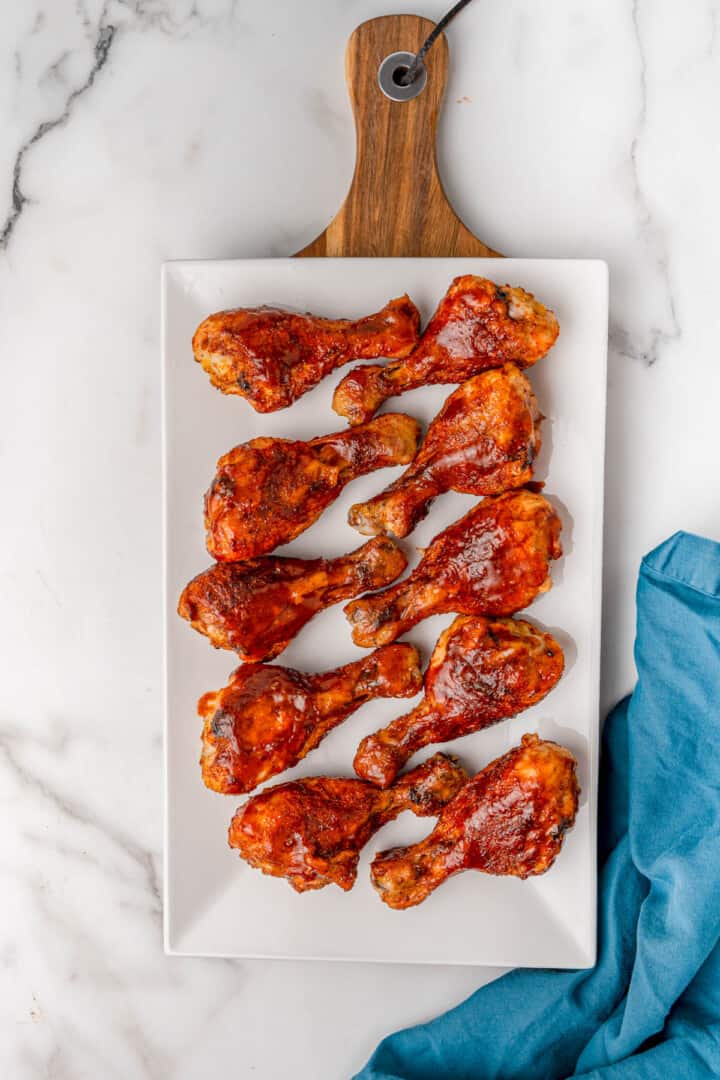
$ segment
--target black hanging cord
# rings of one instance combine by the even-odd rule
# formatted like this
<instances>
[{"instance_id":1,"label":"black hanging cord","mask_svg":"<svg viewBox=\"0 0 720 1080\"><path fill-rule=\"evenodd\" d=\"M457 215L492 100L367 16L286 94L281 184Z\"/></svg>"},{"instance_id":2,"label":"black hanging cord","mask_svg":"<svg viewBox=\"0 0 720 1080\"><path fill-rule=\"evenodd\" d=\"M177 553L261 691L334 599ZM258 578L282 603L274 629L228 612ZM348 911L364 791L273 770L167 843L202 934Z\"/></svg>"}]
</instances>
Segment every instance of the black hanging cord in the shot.
<instances>
[{"instance_id":1,"label":"black hanging cord","mask_svg":"<svg viewBox=\"0 0 720 1080\"><path fill-rule=\"evenodd\" d=\"M457 14L470 3L470 0L459 0L435 26L413 60L408 69L398 80L400 85L409 86L415 81L423 65L424 58L438 37Z\"/></svg>"}]
</instances>

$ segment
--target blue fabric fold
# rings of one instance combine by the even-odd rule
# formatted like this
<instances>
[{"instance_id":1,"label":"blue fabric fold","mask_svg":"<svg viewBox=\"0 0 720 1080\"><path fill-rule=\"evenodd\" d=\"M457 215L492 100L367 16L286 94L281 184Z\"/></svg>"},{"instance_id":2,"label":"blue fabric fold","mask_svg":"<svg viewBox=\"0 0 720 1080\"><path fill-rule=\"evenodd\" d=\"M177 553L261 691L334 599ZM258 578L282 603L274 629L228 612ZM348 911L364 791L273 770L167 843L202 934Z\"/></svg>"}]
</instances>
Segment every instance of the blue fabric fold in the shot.
<instances>
[{"instance_id":1,"label":"blue fabric fold","mask_svg":"<svg viewBox=\"0 0 720 1080\"><path fill-rule=\"evenodd\" d=\"M597 1080L693 1080L720 1076L720 544L680 531L653 551L642 562L637 589L636 688L609 716L604 731L600 789L598 961L594 969L568 972L516 970L479 990L463 1004L431 1022L386 1037L356 1080L559 1080L570 1077Z\"/></svg>"}]
</instances>

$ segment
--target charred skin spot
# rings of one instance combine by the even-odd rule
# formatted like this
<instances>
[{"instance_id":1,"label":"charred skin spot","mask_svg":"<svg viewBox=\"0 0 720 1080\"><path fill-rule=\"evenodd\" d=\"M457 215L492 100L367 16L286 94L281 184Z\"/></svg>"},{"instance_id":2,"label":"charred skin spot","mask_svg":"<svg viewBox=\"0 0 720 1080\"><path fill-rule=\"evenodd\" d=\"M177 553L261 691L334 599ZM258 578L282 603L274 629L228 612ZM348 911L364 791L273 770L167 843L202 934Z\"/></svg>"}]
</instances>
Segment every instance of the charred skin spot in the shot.
<instances>
[{"instance_id":1,"label":"charred skin spot","mask_svg":"<svg viewBox=\"0 0 720 1080\"><path fill-rule=\"evenodd\" d=\"M223 499L230 499L234 496L235 486L233 480L227 473L219 473L215 478L211 487L211 494L216 495Z\"/></svg>"},{"instance_id":2,"label":"charred skin spot","mask_svg":"<svg viewBox=\"0 0 720 1080\"><path fill-rule=\"evenodd\" d=\"M394 619L394 612L391 604L384 607L377 610L375 614L374 624L376 628L380 628Z\"/></svg>"},{"instance_id":3,"label":"charred skin spot","mask_svg":"<svg viewBox=\"0 0 720 1080\"><path fill-rule=\"evenodd\" d=\"M409 801L415 806L423 807L429 805L430 799L426 791L414 787L410 789L408 795Z\"/></svg>"},{"instance_id":4,"label":"charred skin spot","mask_svg":"<svg viewBox=\"0 0 720 1080\"><path fill-rule=\"evenodd\" d=\"M219 738L223 738L229 736L232 732L232 717L228 712L223 709L217 710L212 719L211 728L214 735Z\"/></svg>"}]
</instances>

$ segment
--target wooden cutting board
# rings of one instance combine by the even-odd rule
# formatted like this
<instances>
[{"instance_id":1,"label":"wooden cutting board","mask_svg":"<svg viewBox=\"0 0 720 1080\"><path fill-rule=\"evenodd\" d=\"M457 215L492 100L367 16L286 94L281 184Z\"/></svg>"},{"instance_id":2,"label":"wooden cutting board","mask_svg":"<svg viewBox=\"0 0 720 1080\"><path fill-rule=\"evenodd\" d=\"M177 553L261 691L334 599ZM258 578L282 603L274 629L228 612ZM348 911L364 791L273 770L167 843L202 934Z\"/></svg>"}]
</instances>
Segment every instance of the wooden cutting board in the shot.
<instances>
[{"instance_id":1,"label":"wooden cutting board","mask_svg":"<svg viewBox=\"0 0 720 1080\"><path fill-rule=\"evenodd\" d=\"M484 257L500 255L472 234L453 210L442 187L436 165L436 137L439 112L445 90L448 67L447 38L441 34L426 57L427 83L420 94L408 101L393 101L382 92L377 78L380 65L389 54L402 51L417 53L435 24L417 15L390 15L363 22L350 36L346 54L346 77L355 120L357 148L354 175L345 202L325 230L297 256Z\"/></svg>"}]
</instances>

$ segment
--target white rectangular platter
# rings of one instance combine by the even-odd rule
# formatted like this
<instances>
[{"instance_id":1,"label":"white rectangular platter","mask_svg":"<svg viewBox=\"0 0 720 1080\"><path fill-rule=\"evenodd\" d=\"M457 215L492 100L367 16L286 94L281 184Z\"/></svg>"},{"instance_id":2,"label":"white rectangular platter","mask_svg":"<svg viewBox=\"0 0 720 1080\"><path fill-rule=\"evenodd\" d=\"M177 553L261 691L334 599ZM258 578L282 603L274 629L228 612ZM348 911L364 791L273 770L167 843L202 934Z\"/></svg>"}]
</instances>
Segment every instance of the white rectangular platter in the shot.
<instances>
[{"instance_id":1,"label":"white rectangular platter","mask_svg":"<svg viewBox=\"0 0 720 1080\"><path fill-rule=\"evenodd\" d=\"M608 285L607 265L598 261L491 259L275 259L271 260L171 262L163 270L166 629L166 801L165 948L174 954L311 958L517 966L588 967L594 963L596 903L595 841ZM403 913L385 908L371 888L368 869L373 852L424 837L435 823L405 813L375 836L362 856L355 888L347 895L334 886L298 896L284 880L267 877L243 863L227 844L227 827L242 798L212 793L203 786L198 763L201 726L195 707L200 694L223 686L237 663L233 653L215 650L175 614L183 585L211 563L204 547L202 497L213 476L216 459L233 446L261 434L308 439L346 426L330 407L333 389L347 368L333 374L287 410L261 416L242 399L218 393L193 358L190 340L199 321L212 312L238 306L279 305L320 315L358 317L379 309L389 298L408 292L426 320L455 275L472 273L528 289L557 313L561 330L557 346L529 372L545 419L537 474L562 517L564 558L553 565L554 588L531 607L529 616L553 631L566 651L566 673L544 702L514 719L447 745L474 772L533 731L567 745L578 758L582 797L578 818L554 867L546 875L523 882L468 872L449 880L424 903ZM352 757L361 738L415 704L404 699L369 702L337 729L296 768L273 781L318 774L352 776ZM354 481L320 520L281 552L304 556L337 556L364 541L345 521L349 506L376 493L403 470L384 470ZM330 669L364 654L352 643L341 605L319 614L275 662L307 670ZM451 493L438 499L425 520L403 544L415 565L418 550L478 500ZM453 387L422 388L386 403L385 409L407 411L427 425ZM427 659L441 630L453 620L451 615L429 619L407 635ZM413 765L437 749L433 747L413 758Z\"/></svg>"}]
</instances>

